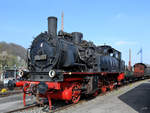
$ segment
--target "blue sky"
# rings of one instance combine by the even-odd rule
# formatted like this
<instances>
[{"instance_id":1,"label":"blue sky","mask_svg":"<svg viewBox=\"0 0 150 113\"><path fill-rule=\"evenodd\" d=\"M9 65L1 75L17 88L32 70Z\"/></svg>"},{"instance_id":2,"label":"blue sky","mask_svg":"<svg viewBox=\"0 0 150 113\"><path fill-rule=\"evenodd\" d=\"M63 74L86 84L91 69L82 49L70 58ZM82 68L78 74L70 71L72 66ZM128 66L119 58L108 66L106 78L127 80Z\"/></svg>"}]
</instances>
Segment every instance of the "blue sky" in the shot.
<instances>
[{"instance_id":1,"label":"blue sky","mask_svg":"<svg viewBox=\"0 0 150 113\"><path fill-rule=\"evenodd\" d=\"M137 55L137 52L143 47L143 62L150 64L150 54L149 50L150 42L150 0L23 0L0 0L0 41L5 41L9 43L11 42L19 44L27 48L30 46L33 39L33 37L37 36L38 34L47 30L47 16L54 16L58 17L58 29L62 28L61 27L61 12L64 11L64 30L67 32L76 32L74 31L82 32L85 40L93 41L97 45L103 45L104 43L108 44L122 52L122 56L124 60L128 63L128 57L129 47L132 51L132 64L137 63L135 62L140 62L140 55Z\"/></svg>"}]
</instances>

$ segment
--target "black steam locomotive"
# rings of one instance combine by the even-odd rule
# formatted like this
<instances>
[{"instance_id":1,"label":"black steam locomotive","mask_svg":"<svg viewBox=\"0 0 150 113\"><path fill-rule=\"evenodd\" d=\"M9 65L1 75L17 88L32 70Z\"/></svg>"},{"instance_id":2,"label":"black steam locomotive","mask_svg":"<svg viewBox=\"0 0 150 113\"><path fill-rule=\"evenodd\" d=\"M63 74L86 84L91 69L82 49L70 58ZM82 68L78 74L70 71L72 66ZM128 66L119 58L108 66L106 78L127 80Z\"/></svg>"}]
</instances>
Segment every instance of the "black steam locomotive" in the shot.
<instances>
[{"instance_id":1,"label":"black steam locomotive","mask_svg":"<svg viewBox=\"0 0 150 113\"><path fill-rule=\"evenodd\" d=\"M61 31L59 31L57 36L57 18L55 17L49 17L48 20L48 32L42 33L36 37L32 43L30 51L28 56L28 64L30 75L29 74L29 79L33 81L53 81L53 79L56 81L63 81L63 76L58 72L112 72L123 72L124 70L125 63L121 59L121 53L110 46L105 45L101 46L97 46L90 42L83 40L82 41L83 35L83 34L79 32L68 33ZM58 75L58 78L53 76Z\"/></svg>"},{"instance_id":2,"label":"black steam locomotive","mask_svg":"<svg viewBox=\"0 0 150 113\"><path fill-rule=\"evenodd\" d=\"M12 89L15 87L23 87L24 94L23 99L24 105L26 105L25 100L25 95L30 94L40 97L48 98L49 102L49 107L51 110L51 99L58 99L68 101L75 103L79 101L81 94L92 95L96 96L99 91L106 92L107 88L108 89L112 90L115 85L119 85L124 78L125 62L121 58L121 53L110 46L106 45L101 46L97 46L92 43L82 39L84 34L77 32L67 33L63 31L59 31L57 36L57 17L48 17L48 32L42 33L35 38L32 43L31 47L28 51L27 57L27 62L29 71L27 72L20 71L20 76L22 77L22 81L17 82L9 81L8 87ZM42 103L37 99L39 103Z\"/></svg>"}]
</instances>

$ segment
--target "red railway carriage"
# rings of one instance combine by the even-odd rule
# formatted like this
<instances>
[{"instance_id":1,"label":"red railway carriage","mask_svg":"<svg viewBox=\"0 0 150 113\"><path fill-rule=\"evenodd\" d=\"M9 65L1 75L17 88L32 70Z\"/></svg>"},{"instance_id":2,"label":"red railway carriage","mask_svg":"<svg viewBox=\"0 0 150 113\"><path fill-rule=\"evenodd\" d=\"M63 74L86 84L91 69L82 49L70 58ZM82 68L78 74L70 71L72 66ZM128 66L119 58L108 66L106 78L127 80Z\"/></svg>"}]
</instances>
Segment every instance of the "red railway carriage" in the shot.
<instances>
[{"instance_id":1,"label":"red railway carriage","mask_svg":"<svg viewBox=\"0 0 150 113\"><path fill-rule=\"evenodd\" d=\"M141 63L136 63L134 66L134 76L137 77L143 77L145 72L146 66L145 64Z\"/></svg>"}]
</instances>

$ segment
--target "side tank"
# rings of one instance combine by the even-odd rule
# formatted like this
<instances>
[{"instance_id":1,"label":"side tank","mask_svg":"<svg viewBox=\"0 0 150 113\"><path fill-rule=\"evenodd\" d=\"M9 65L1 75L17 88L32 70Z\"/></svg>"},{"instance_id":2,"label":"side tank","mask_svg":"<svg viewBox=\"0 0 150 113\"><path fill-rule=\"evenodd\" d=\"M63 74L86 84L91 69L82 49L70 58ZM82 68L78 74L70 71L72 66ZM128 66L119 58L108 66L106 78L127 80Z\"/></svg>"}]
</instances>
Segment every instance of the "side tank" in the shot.
<instances>
[{"instance_id":1,"label":"side tank","mask_svg":"<svg viewBox=\"0 0 150 113\"><path fill-rule=\"evenodd\" d=\"M101 71L110 72L119 72L119 61L117 59L110 56L101 56L100 59L100 65Z\"/></svg>"}]
</instances>

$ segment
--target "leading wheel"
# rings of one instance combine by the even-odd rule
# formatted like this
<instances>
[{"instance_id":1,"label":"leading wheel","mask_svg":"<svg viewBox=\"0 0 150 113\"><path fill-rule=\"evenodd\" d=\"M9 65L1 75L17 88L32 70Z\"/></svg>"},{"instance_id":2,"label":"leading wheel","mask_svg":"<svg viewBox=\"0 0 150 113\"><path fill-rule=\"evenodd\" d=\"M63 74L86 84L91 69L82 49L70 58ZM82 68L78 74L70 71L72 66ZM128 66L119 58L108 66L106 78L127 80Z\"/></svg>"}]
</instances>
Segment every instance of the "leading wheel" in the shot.
<instances>
[{"instance_id":1,"label":"leading wheel","mask_svg":"<svg viewBox=\"0 0 150 113\"><path fill-rule=\"evenodd\" d=\"M80 85L74 85L72 89L72 98L71 102L74 103L78 103L79 99L80 101L81 94Z\"/></svg>"}]
</instances>

